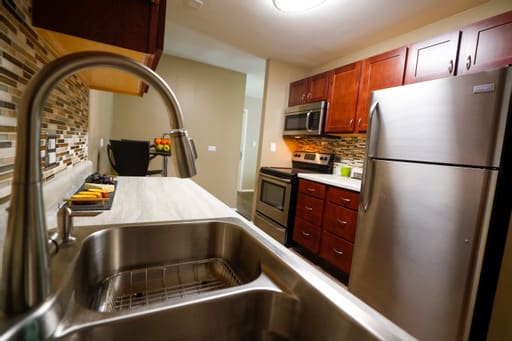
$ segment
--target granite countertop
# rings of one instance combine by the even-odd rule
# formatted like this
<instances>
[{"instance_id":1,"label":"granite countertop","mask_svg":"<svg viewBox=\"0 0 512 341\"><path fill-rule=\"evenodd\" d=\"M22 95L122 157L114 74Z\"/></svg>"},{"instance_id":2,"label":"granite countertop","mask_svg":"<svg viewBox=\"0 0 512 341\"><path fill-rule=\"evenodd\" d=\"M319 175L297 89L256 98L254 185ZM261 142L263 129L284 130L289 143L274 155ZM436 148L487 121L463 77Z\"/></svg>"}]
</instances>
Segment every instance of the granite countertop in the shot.
<instances>
[{"instance_id":1,"label":"granite countertop","mask_svg":"<svg viewBox=\"0 0 512 341\"><path fill-rule=\"evenodd\" d=\"M74 217L74 226L114 225L156 222L164 222L180 220L209 219L232 217L242 218L236 212L190 179L184 179L172 177L131 177L121 176L116 178L118 182L115 197L111 208L94 217Z\"/></svg>"},{"instance_id":2,"label":"granite countertop","mask_svg":"<svg viewBox=\"0 0 512 341\"><path fill-rule=\"evenodd\" d=\"M360 192L361 186L361 180L346 177L342 177L338 175L329 174L305 173L299 173L297 177L333 186L350 190Z\"/></svg>"}]
</instances>

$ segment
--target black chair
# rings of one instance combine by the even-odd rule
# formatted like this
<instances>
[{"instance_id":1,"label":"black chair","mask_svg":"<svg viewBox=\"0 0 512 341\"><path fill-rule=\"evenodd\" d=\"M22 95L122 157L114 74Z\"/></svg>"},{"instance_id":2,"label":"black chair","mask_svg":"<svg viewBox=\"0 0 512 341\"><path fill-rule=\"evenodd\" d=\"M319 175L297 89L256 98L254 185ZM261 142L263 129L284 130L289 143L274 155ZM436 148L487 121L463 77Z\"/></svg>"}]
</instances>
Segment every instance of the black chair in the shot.
<instances>
[{"instance_id":1,"label":"black chair","mask_svg":"<svg viewBox=\"0 0 512 341\"><path fill-rule=\"evenodd\" d=\"M122 139L124 140L110 140L110 142L107 146L107 150L108 158L112 167L119 176L142 176L159 174L163 173L161 169L157 170L148 170L149 162L152 158L156 157L156 155L150 156L150 143L146 141L128 140Z\"/></svg>"}]
</instances>

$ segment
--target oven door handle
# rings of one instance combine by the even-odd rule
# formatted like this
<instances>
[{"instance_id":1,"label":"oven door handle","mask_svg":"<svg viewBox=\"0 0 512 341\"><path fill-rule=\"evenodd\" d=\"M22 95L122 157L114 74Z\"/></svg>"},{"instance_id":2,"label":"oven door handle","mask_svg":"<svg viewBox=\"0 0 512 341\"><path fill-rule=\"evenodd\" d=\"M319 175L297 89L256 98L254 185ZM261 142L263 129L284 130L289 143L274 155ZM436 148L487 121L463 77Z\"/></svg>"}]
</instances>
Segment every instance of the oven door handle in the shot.
<instances>
[{"instance_id":1,"label":"oven door handle","mask_svg":"<svg viewBox=\"0 0 512 341\"><path fill-rule=\"evenodd\" d=\"M284 183L290 184L292 182L291 179L283 178L266 174L267 173L259 173L260 177L268 179L270 182L275 183L277 182L281 184Z\"/></svg>"}]
</instances>

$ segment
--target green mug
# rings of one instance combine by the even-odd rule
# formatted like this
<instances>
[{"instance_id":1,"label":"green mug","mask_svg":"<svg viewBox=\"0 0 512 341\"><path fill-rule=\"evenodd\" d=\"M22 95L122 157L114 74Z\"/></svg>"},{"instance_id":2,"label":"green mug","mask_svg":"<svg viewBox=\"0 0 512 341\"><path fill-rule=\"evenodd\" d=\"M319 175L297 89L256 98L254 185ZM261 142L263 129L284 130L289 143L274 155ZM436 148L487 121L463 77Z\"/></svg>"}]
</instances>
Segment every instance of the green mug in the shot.
<instances>
[{"instance_id":1,"label":"green mug","mask_svg":"<svg viewBox=\"0 0 512 341\"><path fill-rule=\"evenodd\" d=\"M343 165L341 168L341 176L346 177L350 177L352 168L349 166Z\"/></svg>"}]
</instances>

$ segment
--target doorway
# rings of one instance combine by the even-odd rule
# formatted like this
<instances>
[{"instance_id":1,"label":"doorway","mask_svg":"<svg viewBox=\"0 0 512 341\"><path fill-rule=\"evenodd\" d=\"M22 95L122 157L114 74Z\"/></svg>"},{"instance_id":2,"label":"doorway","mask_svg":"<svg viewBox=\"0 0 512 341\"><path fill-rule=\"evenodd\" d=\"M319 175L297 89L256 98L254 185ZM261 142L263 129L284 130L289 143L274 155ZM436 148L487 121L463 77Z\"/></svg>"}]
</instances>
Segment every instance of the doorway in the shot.
<instances>
[{"instance_id":1,"label":"doorway","mask_svg":"<svg viewBox=\"0 0 512 341\"><path fill-rule=\"evenodd\" d=\"M239 169L237 189L237 211L247 219L251 221L251 213L256 183L257 167L257 158L259 142L262 102L261 98L246 96L245 101L245 108L242 113L243 114L241 131L240 154Z\"/></svg>"}]
</instances>

